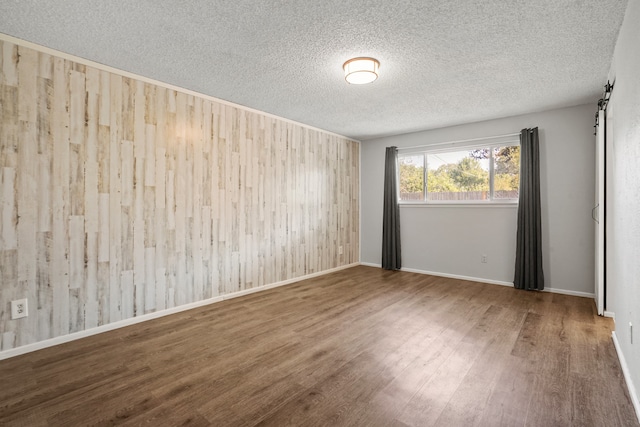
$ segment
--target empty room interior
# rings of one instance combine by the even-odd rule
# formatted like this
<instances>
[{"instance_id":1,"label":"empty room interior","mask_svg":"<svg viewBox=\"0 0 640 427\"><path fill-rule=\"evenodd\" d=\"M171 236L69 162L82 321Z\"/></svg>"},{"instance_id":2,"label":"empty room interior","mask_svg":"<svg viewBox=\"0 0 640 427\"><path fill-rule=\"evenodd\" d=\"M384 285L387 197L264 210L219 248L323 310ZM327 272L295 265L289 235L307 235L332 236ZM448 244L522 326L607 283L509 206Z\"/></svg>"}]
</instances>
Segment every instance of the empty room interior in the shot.
<instances>
[{"instance_id":1,"label":"empty room interior","mask_svg":"<svg viewBox=\"0 0 640 427\"><path fill-rule=\"evenodd\" d=\"M237 426L640 426L640 115L640 0L308 1L1 1L0 5L0 426L158 425Z\"/></svg>"}]
</instances>

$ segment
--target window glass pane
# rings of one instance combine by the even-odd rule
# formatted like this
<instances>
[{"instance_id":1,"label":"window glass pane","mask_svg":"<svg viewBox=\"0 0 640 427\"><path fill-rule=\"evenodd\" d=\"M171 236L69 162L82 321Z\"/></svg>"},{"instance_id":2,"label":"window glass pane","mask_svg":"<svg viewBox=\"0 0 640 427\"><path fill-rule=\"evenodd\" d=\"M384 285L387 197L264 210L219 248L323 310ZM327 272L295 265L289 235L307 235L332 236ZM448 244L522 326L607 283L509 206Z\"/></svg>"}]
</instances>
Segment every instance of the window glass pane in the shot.
<instances>
[{"instance_id":1,"label":"window glass pane","mask_svg":"<svg viewBox=\"0 0 640 427\"><path fill-rule=\"evenodd\" d=\"M488 149L472 150L453 151L444 153L427 153L427 160L428 175L427 180L427 196L429 201L462 201L489 200L490 196L489 189L489 172L490 162Z\"/></svg>"},{"instance_id":2,"label":"window glass pane","mask_svg":"<svg viewBox=\"0 0 640 427\"><path fill-rule=\"evenodd\" d=\"M400 201L424 201L424 156L421 152L420 154L404 155L398 157L400 181Z\"/></svg>"},{"instance_id":3,"label":"window glass pane","mask_svg":"<svg viewBox=\"0 0 640 427\"><path fill-rule=\"evenodd\" d=\"M494 161L494 199L517 199L519 190L520 146L493 147Z\"/></svg>"}]
</instances>

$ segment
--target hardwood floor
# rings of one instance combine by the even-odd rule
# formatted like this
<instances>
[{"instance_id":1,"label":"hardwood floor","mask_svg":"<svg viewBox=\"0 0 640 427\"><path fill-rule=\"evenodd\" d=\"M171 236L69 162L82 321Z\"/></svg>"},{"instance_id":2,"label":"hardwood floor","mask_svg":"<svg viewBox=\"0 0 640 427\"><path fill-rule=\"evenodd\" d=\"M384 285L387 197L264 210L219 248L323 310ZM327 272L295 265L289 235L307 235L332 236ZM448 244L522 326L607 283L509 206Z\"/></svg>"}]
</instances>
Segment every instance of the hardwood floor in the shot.
<instances>
[{"instance_id":1,"label":"hardwood floor","mask_svg":"<svg viewBox=\"0 0 640 427\"><path fill-rule=\"evenodd\" d=\"M251 425L474 426L638 426L611 339L612 320L596 316L593 300L556 294L519 291L511 288L360 266L325 276L150 321L0 362L0 425L168 425Z\"/></svg>"}]
</instances>

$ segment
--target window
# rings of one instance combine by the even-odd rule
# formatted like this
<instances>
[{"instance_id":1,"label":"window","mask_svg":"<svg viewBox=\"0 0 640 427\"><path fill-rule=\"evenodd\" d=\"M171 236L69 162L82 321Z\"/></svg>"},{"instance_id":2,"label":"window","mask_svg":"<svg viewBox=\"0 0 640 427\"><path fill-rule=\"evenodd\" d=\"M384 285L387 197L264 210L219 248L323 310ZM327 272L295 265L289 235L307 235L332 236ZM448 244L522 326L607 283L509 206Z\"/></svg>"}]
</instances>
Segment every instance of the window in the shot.
<instances>
[{"instance_id":1,"label":"window","mask_svg":"<svg viewBox=\"0 0 640 427\"><path fill-rule=\"evenodd\" d=\"M499 145L495 144L467 146L457 146L445 149L432 150L427 146L417 152L399 153L398 158L399 168L400 202L455 203L476 202L480 203L503 202L514 202L518 200L520 161L520 148L518 143L512 140L508 142L503 141Z\"/></svg>"}]
</instances>

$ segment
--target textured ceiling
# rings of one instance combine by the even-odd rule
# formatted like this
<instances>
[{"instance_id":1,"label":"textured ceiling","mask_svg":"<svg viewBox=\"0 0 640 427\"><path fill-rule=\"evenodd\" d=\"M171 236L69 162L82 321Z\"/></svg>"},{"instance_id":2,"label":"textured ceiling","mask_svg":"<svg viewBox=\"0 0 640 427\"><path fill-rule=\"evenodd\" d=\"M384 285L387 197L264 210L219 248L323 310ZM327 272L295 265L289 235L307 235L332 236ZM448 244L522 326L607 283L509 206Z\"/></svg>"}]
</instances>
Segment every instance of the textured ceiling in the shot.
<instances>
[{"instance_id":1,"label":"textured ceiling","mask_svg":"<svg viewBox=\"0 0 640 427\"><path fill-rule=\"evenodd\" d=\"M0 32L114 67L361 140L384 136L519 114L594 101L601 94L628 0L430 0L414 1L364 0L360 1L312 0L215 1L207 0L170 1L166 0L1 0L0 5ZM372 56L381 61L380 78L370 85L349 85L344 81L342 63L354 56Z\"/></svg>"}]
</instances>

